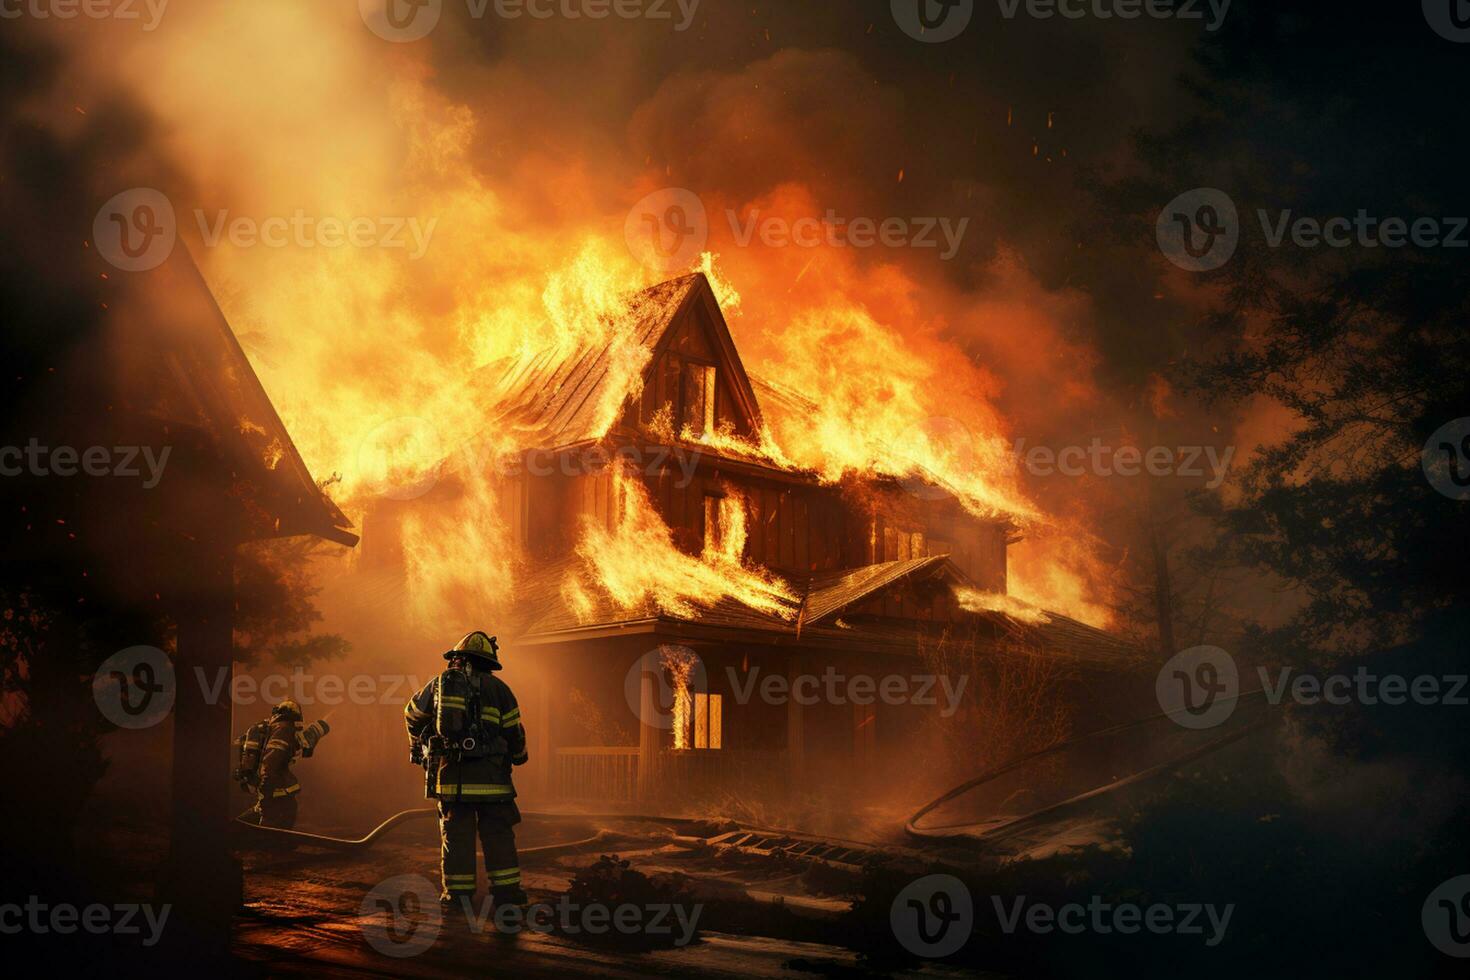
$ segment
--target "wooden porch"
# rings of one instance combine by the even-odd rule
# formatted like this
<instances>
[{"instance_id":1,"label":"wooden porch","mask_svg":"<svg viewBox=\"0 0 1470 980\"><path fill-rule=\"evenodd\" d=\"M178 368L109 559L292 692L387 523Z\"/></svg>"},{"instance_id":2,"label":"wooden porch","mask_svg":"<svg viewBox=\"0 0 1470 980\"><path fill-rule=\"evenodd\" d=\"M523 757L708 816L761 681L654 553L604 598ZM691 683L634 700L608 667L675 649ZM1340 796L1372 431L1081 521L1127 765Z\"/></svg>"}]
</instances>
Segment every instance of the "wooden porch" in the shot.
<instances>
[{"instance_id":1,"label":"wooden porch","mask_svg":"<svg viewBox=\"0 0 1470 980\"><path fill-rule=\"evenodd\" d=\"M638 802L653 799L677 799L691 803L704 799L718 799L741 793L758 793L765 796L788 788L788 760L786 751L663 749L650 756L635 746L580 746L555 748L551 791L553 798L561 801ZM649 772L639 773L647 758L652 764Z\"/></svg>"}]
</instances>

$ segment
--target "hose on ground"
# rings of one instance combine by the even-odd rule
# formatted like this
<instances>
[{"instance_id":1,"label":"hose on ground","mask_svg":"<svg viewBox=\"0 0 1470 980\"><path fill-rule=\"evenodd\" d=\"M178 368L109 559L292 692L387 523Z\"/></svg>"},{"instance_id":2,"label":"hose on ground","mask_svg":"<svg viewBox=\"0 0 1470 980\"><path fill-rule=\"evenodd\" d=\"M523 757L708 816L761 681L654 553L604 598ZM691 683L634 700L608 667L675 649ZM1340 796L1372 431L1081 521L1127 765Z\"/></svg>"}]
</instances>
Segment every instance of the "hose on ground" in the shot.
<instances>
[{"instance_id":1,"label":"hose on ground","mask_svg":"<svg viewBox=\"0 0 1470 980\"><path fill-rule=\"evenodd\" d=\"M357 850L369 847L388 831L407 822L438 817L437 808L425 807L401 811L389 817L363 837L352 839L259 825L244 818L254 810L247 810L235 818L238 824L257 834L335 850ZM667 823L684 823L693 822L692 818L637 814L557 813L537 811L521 811L524 816L554 819L615 819ZM623 836L603 829L591 837L576 841L518 849L521 854L549 854Z\"/></svg>"},{"instance_id":2,"label":"hose on ground","mask_svg":"<svg viewBox=\"0 0 1470 980\"><path fill-rule=\"evenodd\" d=\"M1082 803L1144 781L1215 752L1241 739L1266 725L1270 719L1262 719L1239 727L1187 753L1055 803L1050 804L996 825L986 821L974 821L923 828L917 826L919 820L942 805L1037 759L1088 742L1097 740L1178 715L1174 712L1162 712L1089 732L1045 747L983 772L953 788L921 807L905 822L904 829L909 836L923 841L960 838L983 839L998 836L1002 831L1011 832L1045 817L1053 816ZM1234 695L1235 699L1242 702L1260 697L1265 692L1258 690Z\"/></svg>"}]
</instances>

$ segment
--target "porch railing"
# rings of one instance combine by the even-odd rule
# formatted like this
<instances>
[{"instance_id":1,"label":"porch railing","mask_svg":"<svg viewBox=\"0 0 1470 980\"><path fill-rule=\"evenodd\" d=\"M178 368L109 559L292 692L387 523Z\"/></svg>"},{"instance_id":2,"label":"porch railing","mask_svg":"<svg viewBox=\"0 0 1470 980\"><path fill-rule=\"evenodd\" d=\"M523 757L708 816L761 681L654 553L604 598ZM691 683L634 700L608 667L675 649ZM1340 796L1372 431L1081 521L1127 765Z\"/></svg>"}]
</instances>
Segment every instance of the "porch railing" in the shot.
<instances>
[{"instance_id":1,"label":"porch railing","mask_svg":"<svg viewBox=\"0 0 1470 980\"><path fill-rule=\"evenodd\" d=\"M651 782L654 797L668 799L716 798L734 795L764 796L787 789L786 753L782 751L723 749L715 750L660 750ZM587 746L556 748L553 775L553 794L562 800L639 801L639 748L635 746Z\"/></svg>"},{"instance_id":2,"label":"porch railing","mask_svg":"<svg viewBox=\"0 0 1470 980\"><path fill-rule=\"evenodd\" d=\"M629 803L637 798L637 771L639 750L637 746L586 746L555 749L555 764L553 774L553 792L558 798L572 800L604 800Z\"/></svg>"}]
</instances>

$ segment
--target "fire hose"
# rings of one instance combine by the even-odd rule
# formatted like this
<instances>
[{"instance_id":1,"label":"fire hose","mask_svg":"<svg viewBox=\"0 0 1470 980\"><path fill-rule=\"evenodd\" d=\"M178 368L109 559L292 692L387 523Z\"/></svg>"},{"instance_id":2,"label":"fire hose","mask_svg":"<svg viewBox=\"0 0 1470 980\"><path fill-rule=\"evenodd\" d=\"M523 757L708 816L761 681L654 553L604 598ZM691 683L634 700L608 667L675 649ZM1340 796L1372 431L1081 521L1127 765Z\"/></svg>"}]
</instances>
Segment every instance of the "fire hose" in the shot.
<instances>
[{"instance_id":1,"label":"fire hose","mask_svg":"<svg viewBox=\"0 0 1470 980\"><path fill-rule=\"evenodd\" d=\"M1098 742L1108 737L1166 719L1173 719L1179 712L1162 712L1083 734L1023 755L983 772L951 789L923 806L904 823L905 832L916 839L935 840L959 838L982 839L998 837L1003 832L1011 832L1117 791L1140 783L1223 749L1268 725L1272 720L1269 716L1240 726L1188 752L1054 803L1049 804L997 824L992 821L981 820L919 828L917 821L944 804L1037 760L1089 742ZM1258 690L1232 696L1237 702L1254 701L1265 692Z\"/></svg>"},{"instance_id":2,"label":"fire hose","mask_svg":"<svg viewBox=\"0 0 1470 980\"><path fill-rule=\"evenodd\" d=\"M437 808L425 807L401 811L389 817L363 837L353 839L280 828L262 826L244 819L253 810L246 810L234 819L237 823L255 833L285 841L292 841L330 849L348 851L367 849L391 829L412 821L439 817ZM556 813L540 811L522 811L522 815L546 819L576 820L587 819L614 819L666 823L689 823L692 819L657 815L602 813ZM607 830L603 830L590 837L580 840L518 849L518 853L547 855L625 836ZM675 835L675 841L691 839Z\"/></svg>"}]
</instances>

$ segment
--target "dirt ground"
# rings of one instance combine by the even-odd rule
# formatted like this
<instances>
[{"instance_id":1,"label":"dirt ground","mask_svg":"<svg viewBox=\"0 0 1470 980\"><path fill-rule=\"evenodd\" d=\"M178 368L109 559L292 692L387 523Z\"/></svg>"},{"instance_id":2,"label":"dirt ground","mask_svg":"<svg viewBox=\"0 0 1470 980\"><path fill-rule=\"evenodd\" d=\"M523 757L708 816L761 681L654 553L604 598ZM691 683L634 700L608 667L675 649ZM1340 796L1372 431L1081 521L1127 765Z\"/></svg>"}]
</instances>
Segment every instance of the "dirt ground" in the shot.
<instances>
[{"instance_id":1,"label":"dirt ground","mask_svg":"<svg viewBox=\"0 0 1470 980\"><path fill-rule=\"evenodd\" d=\"M425 818L395 828L369 848L345 852L306 847L245 850L246 905L236 924L235 953L273 976L344 976L458 977L476 975L645 977L650 976L762 977L877 976L842 941L840 917L848 907L841 874L806 871L766 859L723 856L670 843L671 829L632 821L611 823L526 818L517 837L522 849L583 840L601 830L617 835L574 850L522 855L523 881L531 901L554 905L566 893L577 870L613 853L644 873L679 882L701 907L697 936L689 944L642 952L618 948L616 938L566 935L521 929L510 935L459 911L440 913L436 902L415 903L398 925L393 938L422 940L426 948L407 956L387 956L368 941L372 928L386 919L363 916L364 899L376 886L404 875L418 874L437 885L438 843L434 821ZM970 975L932 964L904 975L938 977ZM356 836L362 828L303 828ZM482 869L478 897L487 894Z\"/></svg>"}]
</instances>

